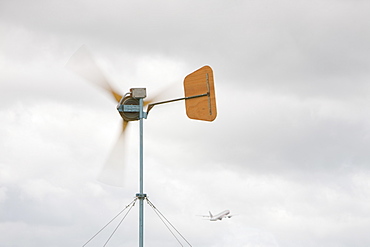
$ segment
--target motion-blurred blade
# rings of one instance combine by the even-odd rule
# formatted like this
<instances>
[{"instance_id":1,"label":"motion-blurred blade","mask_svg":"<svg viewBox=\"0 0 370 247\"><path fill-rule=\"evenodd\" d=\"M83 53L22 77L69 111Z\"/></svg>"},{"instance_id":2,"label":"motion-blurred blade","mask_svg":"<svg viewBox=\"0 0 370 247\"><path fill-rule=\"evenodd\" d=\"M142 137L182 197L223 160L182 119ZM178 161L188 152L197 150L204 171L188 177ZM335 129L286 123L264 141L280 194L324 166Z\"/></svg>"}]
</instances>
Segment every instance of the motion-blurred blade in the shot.
<instances>
[{"instance_id":1,"label":"motion-blurred blade","mask_svg":"<svg viewBox=\"0 0 370 247\"><path fill-rule=\"evenodd\" d=\"M125 157L125 136L126 130L128 123L127 121L123 121L122 131L113 148L98 178L99 181L109 185L123 187L124 183Z\"/></svg>"},{"instance_id":2,"label":"motion-blurred blade","mask_svg":"<svg viewBox=\"0 0 370 247\"><path fill-rule=\"evenodd\" d=\"M155 106L150 104L159 102L159 101L176 98L177 96L182 94L182 89L176 88L177 84L173 83L170 84L164 87L153 96L151 96L145 99L144 104L144 106L150 105L147 107L147 111L149 114L149 111Z\"/></svg>"},{"instance_id":3,"label":"motion-blurred blade","mask_svg":"<svg viewBox=\"0 0 370 247\"><path fill-rule=\"evenodd\" d=\"M99 67L95 62L91 54L85 45L81 46L69 60L66 65L67 68L79 75L85 79L99 87L104 89L111 93L117 102L121 101L122 96L113 89L102 71Z\"/></svg>"},{"instance_id":4,"label":"motion-blurred blade","mask_svg":"<svg viewBox=\"0 0 370 247\"><path fill-rule=\"evenodd\" d=\"M163 88L159 90L153 95L151 95L145 99L144 104L144 106L148 104L156 102L161 100L168 99L171 97L175 97L182 93L181 88L176 88L177 84L178 83L172 83L162 87Z\"/></svg>"}]
</instances>

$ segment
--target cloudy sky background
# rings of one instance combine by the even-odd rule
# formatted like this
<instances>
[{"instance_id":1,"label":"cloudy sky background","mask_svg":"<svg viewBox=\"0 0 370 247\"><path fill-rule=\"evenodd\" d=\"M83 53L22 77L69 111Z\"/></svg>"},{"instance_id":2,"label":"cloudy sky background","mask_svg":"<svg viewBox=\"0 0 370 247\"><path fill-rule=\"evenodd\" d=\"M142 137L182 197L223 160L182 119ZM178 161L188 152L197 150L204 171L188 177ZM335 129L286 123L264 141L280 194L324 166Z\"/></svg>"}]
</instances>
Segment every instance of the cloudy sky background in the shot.
<instances>
[{"instance_id":1,"label":"cloudy sky background","mask_svg":"<svg viewBox=\"0 0 370 247\"><path fill-rule=\"evenodd\" d=\"M67 70L64 66L73 53L84 44L90 49L99 65L118 91L125 93L132 87L146 87L149 97L170 86L166 99L182 97L182 82L186 75L207 63L214 69L218 116L213 123L191 120L186 117L184 101L155 107L144 124L145 150L145 191L153 203L193 246L303 247L312 246L370 246L370 157L368 149L370 140L370 71L370 2L361 0L293 1L252 0L248 1L82 1L4 1L0 2L0 244L7 247L42 246L81 246L122 209L131 202L138 191L138 122L131 123L126 136L124 188L114 187L101 183L96 179L120 132L120 117L110 96ZM177 242L147 204L145 210L145 246L176 246ZM136 246L138 237L138 205L136 205L107 246ZM220 222L208 222L196 215L229 209L236 217ZM115 223L87 246L102 246L117 223Z\"/></svg>"}]
</instances>

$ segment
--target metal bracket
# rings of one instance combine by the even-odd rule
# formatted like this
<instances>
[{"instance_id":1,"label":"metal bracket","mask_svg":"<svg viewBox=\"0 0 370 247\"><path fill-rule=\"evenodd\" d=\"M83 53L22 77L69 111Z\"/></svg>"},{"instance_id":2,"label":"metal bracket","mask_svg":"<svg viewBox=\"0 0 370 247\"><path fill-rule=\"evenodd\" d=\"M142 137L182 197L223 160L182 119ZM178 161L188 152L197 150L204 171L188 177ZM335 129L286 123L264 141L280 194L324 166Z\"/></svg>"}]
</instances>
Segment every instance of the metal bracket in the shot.
<instances>
[{"instance_id":1,"label":"metal bracket","mask_svg":"<svg viewBox=\"0 0 370 247\"><path fill-rule=\"evenodd\" d=\"M138 105L123 105L123 113L124 112L140 112L140 106ZM121 106L119 110L121 110L122 109Z\"/></svg>"},{"instance_id":2,"label":"metal bracket","mask_svg":"<svg viewBox=\"0 0 370 247\"><path fill-rule=\"evenodd\" d=\"M136 196L138 199L145 199L147 195L145 194L137 193Z\"/></svg>"}]
</instances>

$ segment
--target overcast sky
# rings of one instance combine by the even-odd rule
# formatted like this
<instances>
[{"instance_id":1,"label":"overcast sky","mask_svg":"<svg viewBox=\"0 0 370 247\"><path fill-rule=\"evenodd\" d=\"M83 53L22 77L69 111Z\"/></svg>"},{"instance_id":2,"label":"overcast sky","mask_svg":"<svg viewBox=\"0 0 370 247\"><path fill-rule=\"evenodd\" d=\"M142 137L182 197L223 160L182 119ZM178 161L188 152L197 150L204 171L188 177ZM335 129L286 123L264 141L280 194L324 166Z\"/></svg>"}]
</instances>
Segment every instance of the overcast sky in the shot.
<instances>
[{"instance_id":1,"label":"overcast sky","mask_svg":"<svg viewBox=\"0 0 370 247\"><path fill-rule=\"evenodd\" d=\"M213 247L226 246L268 247L349 246L365 247L370 245L370 113L370 2L359 0L299 0L165 1L105 1L91 0L41 1L1 0L0 8L0 245L6 247L81 246L133 200L138 190L138 122L131 122L125 137L123 188L100 183L97 179L121 131L121 119L115 108L116 104L109 94L68 70L65 65L74 52L84 45L91 51L97 63L115 88L123 94L133 87L147 87L148 98L170 87L164 99L183 97L182 83L185 76L204 65L210 65L214 71L218 115L214 123L187 119L184 101L156 106L144 122L144 191L155 206L193 246ZM145 246L180 246L149 205L145 203ZM138 246L138 204L133 208L107 246ZM197 215L219 212L228 208L235 217L216 222L207 221ZM103 246L119 220L117 220L86 246Z\"/></svg>"}]
</instances>

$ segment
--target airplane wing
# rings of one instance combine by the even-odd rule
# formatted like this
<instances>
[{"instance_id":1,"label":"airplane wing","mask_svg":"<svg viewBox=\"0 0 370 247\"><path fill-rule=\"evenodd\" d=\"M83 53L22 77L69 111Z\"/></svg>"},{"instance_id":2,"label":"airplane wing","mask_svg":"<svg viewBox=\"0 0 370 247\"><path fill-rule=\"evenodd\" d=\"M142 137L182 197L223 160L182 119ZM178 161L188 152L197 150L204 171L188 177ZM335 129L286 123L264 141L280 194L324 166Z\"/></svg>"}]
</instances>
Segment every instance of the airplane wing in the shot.
<instances>
[{"instance_id":1,"label":"airplane wing","mask_svg":"<svg viewBox=\"0 0 370 247\"><path fill-rule=\"evenodd\" d=\"M214 217L213 216L211 212L209 212L209 215L196 215L198 216L210 218Z\"/></svg>"},{"instance_id":2,"label":"airplane wing","mask_svg":"<svg viewBox=\"0 0 370 247\"><path fill-rule=\"evenodd\" d=\"M235 214L233 215L226 215L227 218L231 218L231 217L235 216Z\"/></svg>"}]
</instances>

